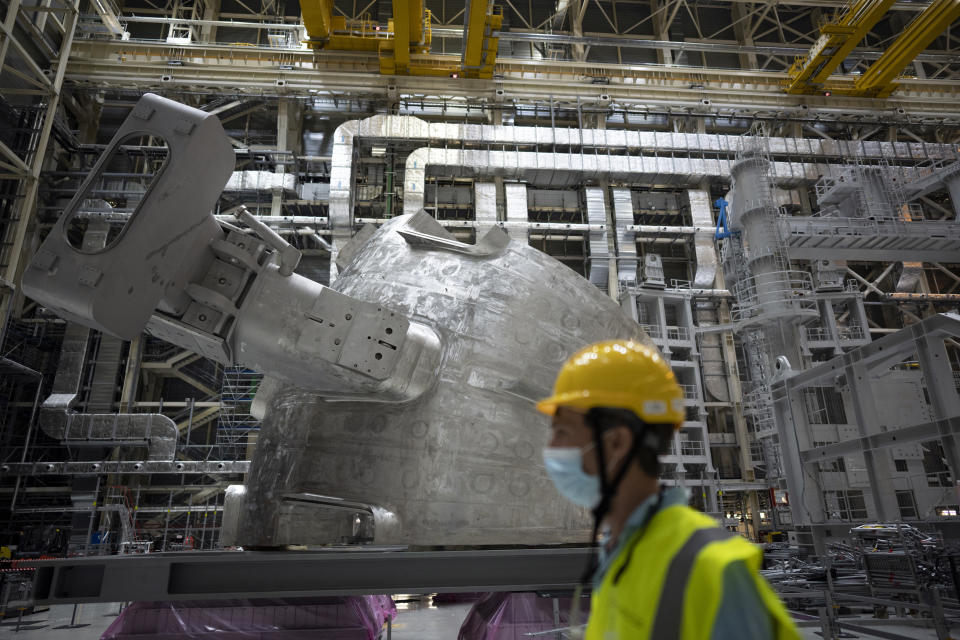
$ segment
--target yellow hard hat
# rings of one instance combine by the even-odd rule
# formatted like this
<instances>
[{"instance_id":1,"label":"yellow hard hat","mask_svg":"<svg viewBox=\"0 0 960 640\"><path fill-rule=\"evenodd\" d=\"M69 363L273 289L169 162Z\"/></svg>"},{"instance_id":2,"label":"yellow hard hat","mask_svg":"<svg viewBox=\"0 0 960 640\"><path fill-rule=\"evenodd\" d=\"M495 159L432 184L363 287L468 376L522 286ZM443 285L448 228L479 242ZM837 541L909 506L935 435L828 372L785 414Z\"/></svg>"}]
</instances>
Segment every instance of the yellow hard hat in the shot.
<instances>
[{"instance_id":1,"label":"yellow hard hat","mask_svg":"<svg viewBox=\"0 0 960 640\"><path fill-rule=\"evenodd\" d=\"M552 396L537 403L537 410L552 416L561 405L586 410L593 408L618 408L630 410L649 424L675 424L678 429L685 416L682 391L669 365L654 347L630 340L614 340L596 343L581 350L567 360L557 377Z\"/></svg>"}]
</instances>

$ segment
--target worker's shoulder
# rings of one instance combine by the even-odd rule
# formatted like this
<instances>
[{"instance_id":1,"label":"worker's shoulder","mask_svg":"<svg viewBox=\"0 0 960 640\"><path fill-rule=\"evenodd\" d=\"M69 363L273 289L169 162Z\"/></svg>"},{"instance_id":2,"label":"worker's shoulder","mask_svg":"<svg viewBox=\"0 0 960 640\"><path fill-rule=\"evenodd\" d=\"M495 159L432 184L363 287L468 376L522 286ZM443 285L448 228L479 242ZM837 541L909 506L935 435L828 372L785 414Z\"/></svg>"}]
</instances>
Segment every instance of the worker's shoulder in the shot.
<instances>
[{"instance_id":1,"label":"worker's shoulder","mask_svg":"<svg viewBox=\"0 0 960 640\"><path fill-rule=\"evenodd\" d=\"M697 530L705 528L718 528L719 526L716 520L706 514L691 507L685 504L675 504L663 509L657 514L657 518L663 526L669 527L675 530L679 529L688 531L691 533Z\"/></svg>"},{"instance_id":2,"label":"worker's shoulder","mask_svg":"<svg viewBox=\"0 0 960 640\"><path fill-rule=\"evenodd\" d=\"M728 532L726 536L718 522L710 516L687 505L674 505L661 514L664 519L660 527L663 535L669 536L675 540L679 548L692 539L697 532L704 530L716 532L717 536L708 536L699 540L698 561L720 568L731 562L740 561L750 561L751 564L763 555L760 548L736 533Z\"/></svg>"}]
</instances>

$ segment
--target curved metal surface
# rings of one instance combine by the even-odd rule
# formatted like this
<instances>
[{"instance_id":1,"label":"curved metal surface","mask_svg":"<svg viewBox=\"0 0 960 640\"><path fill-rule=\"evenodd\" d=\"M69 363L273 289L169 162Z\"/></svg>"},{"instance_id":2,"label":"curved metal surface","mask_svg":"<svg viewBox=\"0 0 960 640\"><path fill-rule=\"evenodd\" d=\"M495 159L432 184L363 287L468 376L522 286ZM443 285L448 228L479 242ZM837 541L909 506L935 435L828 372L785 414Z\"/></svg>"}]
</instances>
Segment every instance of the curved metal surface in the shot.
<instances>
[{"instance_id":1,"label":"curved metal surface","mask_svg":"<svg viewBox=\"0 0 960 640\"><path fill-rule=\"evenodd\" d=\"M445 347L434 385L413 402L384 404L362 401L337 402L286 385L272 397L248 480L248 493L237 541L247 547L365 540L367 512L373 514L374 543L427 545L528 544L581 541L589 535L589 513L562 500L543 471L539 450L547 441L548 419L535 411L532 401L548 393L560 364L579 347L601 338L633 338L648 341L637 324L625 317L614 302L566 266L519 241L497 242L500 250L469 254L448 245L459 244L438 232L435 243L411 242L402 234L415 227L421 236L429 234L429 225L405 215L384 226L360 249L332 287L358 300L375 301L434 330ZM335 510L295 497L312 493L370 506L369 510Z\"/></svg>"}]
</instances>

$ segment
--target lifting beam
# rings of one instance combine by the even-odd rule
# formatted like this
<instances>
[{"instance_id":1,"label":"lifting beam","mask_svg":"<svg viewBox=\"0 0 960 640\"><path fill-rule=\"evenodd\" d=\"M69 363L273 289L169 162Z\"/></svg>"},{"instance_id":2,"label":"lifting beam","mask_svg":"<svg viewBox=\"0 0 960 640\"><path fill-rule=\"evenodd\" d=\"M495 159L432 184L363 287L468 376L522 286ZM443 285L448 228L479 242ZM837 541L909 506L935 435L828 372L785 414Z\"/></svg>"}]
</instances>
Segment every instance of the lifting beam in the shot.
<instances>
[{"instance_id":1,"label":"lifting beam","mask_svg":"<svg viewBox=\"0 0 960 640\"><path fill-rule=\"evenodd\" d=\"M502 14L497 12L493 6L492 0L467 0L465 8L464 42L461 60L461 72L464 77L481 78L491 78L495 62L498 45L498 39L494 34L502 25Z\"/></svg>"}]
</instances>

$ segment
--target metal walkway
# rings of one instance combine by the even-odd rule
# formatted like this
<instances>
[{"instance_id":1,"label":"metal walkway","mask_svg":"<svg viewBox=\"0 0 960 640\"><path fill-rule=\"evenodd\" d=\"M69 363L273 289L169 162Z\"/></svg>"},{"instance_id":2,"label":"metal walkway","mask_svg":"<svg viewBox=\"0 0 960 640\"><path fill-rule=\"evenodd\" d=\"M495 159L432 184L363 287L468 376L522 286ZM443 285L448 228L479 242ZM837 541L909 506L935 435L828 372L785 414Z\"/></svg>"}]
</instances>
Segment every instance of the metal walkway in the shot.
<instances>
[{"instance_id":1,"label":"metal walkway","mask_svg":"<svg viewBox=\"0 0 960 640\"><path fill-rule=\"evenodd\" d=\"M903 186L904 191L909 200L915 200L945 187L947 181L960 174L960 161L947 158L943 158L926 163L917 167L911 180Z\"/></svg>"},{"instance_id":2,"label":"metal walkway","mask_svg":"<svg viewBox=\"0 0 960 640\"><path fill-rule=\"evenodd\" d=\"M931 221L913 222L891 219L846 218L836 217L785 217L780 219L781 233L788 241L791 259L837 259L879 261L955 261L960 252L960 226L951 221L947 222Z\"/></svg>"}]
</instances>

